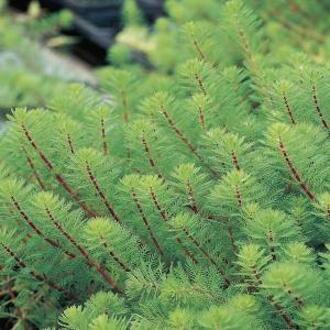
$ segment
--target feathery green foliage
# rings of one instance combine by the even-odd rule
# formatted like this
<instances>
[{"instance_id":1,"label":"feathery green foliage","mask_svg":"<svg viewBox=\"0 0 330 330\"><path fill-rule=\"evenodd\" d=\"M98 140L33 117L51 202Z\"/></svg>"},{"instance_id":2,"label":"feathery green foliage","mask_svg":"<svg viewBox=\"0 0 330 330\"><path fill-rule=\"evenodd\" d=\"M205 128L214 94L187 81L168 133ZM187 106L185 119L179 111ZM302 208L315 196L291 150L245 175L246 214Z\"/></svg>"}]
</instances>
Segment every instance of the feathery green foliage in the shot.
<instances>
[{"instance_id":1,"label":"feathery green foliage","mask_svg":"<svg viewBox=\"0 0 330 330\"><path fill-rule=\"evenodd\" d=\"M315 38L330 28L322 23L312 29L306 17L322 16L327 3L302 1L289 7L249 0L256 13L240 1L198 1L167 1L170 17L157 21L153 37L162 43L149 54L158 69L150 72L132 64L99 70L104 88L112 97L109 101L86 88L76 85L49 101L49 110L17 108L10 117L10 125L1 140L1 167L0 204L1 220L0 255L2 295L0 315L11 319L16 328L40 328L56 326L70 330L136 329L328 329L330 322L329 280L330 198L329 86L330 78L324 56L328 54L327 41ZM310 31L308 40L301 40L301 31ZM273 20L268 17L273 10L280 13ZM287 31L281 24L287 22L294 27ZM317 49L305 49L310 41Z\"/></svg>"}]
</instances>

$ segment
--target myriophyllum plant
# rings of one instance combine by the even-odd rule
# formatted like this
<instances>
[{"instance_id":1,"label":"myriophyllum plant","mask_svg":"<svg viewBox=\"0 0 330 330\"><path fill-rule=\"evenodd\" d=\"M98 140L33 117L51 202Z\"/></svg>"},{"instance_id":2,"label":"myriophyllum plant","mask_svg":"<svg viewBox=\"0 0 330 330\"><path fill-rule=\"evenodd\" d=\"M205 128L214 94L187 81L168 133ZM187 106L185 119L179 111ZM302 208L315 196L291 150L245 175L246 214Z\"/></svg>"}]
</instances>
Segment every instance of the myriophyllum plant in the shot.
<instances>
[{"instance_id":1,"label":"myriophyllum plant","mask_svg":"<svg viewBox=\"0 0 330 330\"><path fill-rule=\"evenodd\" d=\"M182 52L190 55L175 66L170 74L146 72L136 66L102 69L100 75L104 87L112 96L110 104L89 89L78 85L68 86L66 93L50 100L48 109L15 109L1 141L0 219L1 315L9 328L28 329L51 327L76 330L127 329L247 329L328 329L330 322L329 296L330 270L329 240L330 236L330 138L330 76L326 67L315 58L298 55L300 43L282 48L291 57L283 61L280 49L273 54L266 44L276 38L240 1L223 3L218 23L219 32L227 38L214 43L216 30L208 30L198 18L178 32L183 35ZM226 53L230 51L223 61L214 55Z\"/></svg>"}]
</instances>

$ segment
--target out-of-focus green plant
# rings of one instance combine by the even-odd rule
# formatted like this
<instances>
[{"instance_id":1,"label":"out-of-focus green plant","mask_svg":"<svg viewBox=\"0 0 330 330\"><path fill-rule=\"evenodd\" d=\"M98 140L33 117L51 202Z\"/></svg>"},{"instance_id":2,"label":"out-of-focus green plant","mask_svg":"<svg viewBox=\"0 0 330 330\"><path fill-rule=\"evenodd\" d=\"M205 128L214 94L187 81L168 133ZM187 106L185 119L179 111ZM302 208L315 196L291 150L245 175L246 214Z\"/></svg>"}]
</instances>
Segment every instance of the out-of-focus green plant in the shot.
<instances>
[{"instance_id":1,"label":"out-of-focus green plant","mask_svg":"<svg viewBox=\"0 0 330 330\"><path fill-rule=\"evenodd\" d=\"M329 69L321 55L327 45L309 35L296 43L297 31L288 31L287 40L282 26L276 33L269 29L269 21L257 15L267 9L255 12L242 1L168 1L171 17L158 21L154 38L155 44L173 32L166 41L171 49L155 48L147 35L145 45L149 58L159 52L159 62L153 61L153 69L122 61L118 55L125 50L117 47L117 67L103 68L98 72L103 88L112 98L102 98L93 91L76 84L48 99L48 110L16 108L9 117L9 125L0 142L0 244L1 316L18 329L57 327L70 330L143 330L166 329L277 330L330 329L330 255L329 251L330 229L330 143L329 139L330 119ZM319 48L306 52L303 44L310 42ZM323 36L322 27L315 27Z\"/></svg>"},{"instance_id":2,"label":"out-of-focus green plant","mask_svg":"<svg viewBox=\"0 0 330 330\"><path fill-rule=\"evenodd\" d=\"M234 30L241 27L244 31L244 24L240 27L234 27L235 21L226 8L226 0L208 0L204 1L192 0L166 0L165 5L168 16L160 18L148 34L148 28L128 22L127 28L122 31L117 38L118 42L133 50L137 49L145 53L152 65L164 72L173 72L177 65L190 58L191 52L198 52L200 57L208 57L215 65L236 64L242 60L237 43L240 39L239 30ZM315 2L306 0L300 1L262 1L248 0L243 3L250 7L263 21L263 30L267 32L268 40L259 51L264 54L270 53L273 55L266 60L277 62L277 64L286 62L292 52L303 51L309 54L314 61L321 63L326 63L330 50L329 25L327 21L329 10L326 0L322 0ZM113 51L110 49L110 59ZM117 46L113 52L117 52ZM135 39L140 41L131 42ZM226 33L230 30L231 34Z\"/></svg>"},{"instance_id":3,"label":"out-of-focus green plant","mask_svg":"<svg viewBox=\"0 0 330 330\"><path fill-rule=\"evenodd\" d=\"M31 5L27 16L21 17L11 15L5 6L0 14L0 93L1 97L0 106L2 110L8 110L12 107L20 105L34 106L46 104L48 98L60 92L64 86L60 79L53 77L46 72L52 64L47 62L44 54L41 54L41 48L38 42L49 43L56 38L58 38L58 28L68 26L71 22L72 16L69 12L63 11L57 14L49 16L43 16L40 8L35 1Z\"/></svg>"}]
</instances>

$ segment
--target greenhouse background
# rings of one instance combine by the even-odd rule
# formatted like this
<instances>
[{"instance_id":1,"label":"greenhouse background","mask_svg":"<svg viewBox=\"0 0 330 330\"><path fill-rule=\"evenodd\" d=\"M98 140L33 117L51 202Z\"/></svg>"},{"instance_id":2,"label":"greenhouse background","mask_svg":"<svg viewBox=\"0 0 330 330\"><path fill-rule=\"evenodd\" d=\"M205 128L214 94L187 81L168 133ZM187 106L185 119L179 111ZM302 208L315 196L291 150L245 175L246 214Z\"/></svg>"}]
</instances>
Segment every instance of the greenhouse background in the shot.
<instances>
[{"instance_id":1,"label":"greenhouse background","mask_svg":"<svg viewBox=\"0 0 330 330\"><path fill-rule=\"evenodd\" d=\"M0 330L130 330L330 330L330 0L0 0Z\"/></svg>"}]
</instances>

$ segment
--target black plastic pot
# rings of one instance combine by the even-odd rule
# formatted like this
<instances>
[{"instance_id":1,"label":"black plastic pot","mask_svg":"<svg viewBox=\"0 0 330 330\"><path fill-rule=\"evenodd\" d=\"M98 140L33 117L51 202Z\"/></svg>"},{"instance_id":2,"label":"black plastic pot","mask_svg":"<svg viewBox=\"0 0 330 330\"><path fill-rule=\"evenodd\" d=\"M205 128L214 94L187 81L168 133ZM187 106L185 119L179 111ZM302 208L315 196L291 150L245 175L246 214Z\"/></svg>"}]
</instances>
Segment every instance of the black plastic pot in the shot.
<instances>
[{"instance_id":1,"label":"black plastic pot","mask_svg":"<svg viewBox=\"0 0 330 330\"><path fill-rule=\"evenodd\" d=\"M163 16L165 15L164 4L164 0L136 0L137 3L140 8L143 12L146 19L151 23L153 23L158 17Z\"/></svg>"},{"instance_id":2,"label":"black plastic pot","mask_svg":"<svg viewBox=\"0 0 330 330\"><path fill-rule=\"evenodd\" d=\"M29 4L31 0L9 0L8 3L8 4L14 8L19 10L26 11L28 8Z\"/></svg>"},{"instance_id":3,"label":"black plastic pot","mask_svg":"<svg viewBox=\"0 0 330 330\"><path fill-rule=\"evenodd\" d=\"M121 23L121 13L123 2L122 0L109 0L85 2L80 0L63 0L65 7L69 9L81 18L93 25L97 27L107 28L108 27L116 28L118 29Z\"/></svg>"},{"instance_id":4,"label":"black plastic pot","mask_svg":"<svg viewBox=\"0 0 330 330\"><path fill-rule=\"evenodd\" d=\"M86 38L90 40L94 43L105 49L109 47L111 42L115 35L117 31L117 29L116 28L108 27L100 27L93 24L85 19L80 17L81 16L77 16L75 19L74 24L75 29L82 35Z\"/></svg>"},{"instance_id":5,"label":"black plastic pot","mask_svg":"<svg viewBox=\"0 0 330 330\"><path fill-rule=\"evenodd\" d=\"M63 0L39 0L39 4L40 3L42 7L52 10L58 10L62 8L63 8ZM20 10L25 11L27 10L32 0L8 0L8 4L13 7Z\"/></svg>"},{"instance_id":6,"label":"black plastic pot","mask_svg":"<svg viewBox=\"0 0 330 330\"><path fill-rule=\"evenodd\" d=\"M70 9L75 15L73 30L76 32L82 37L81 42L78 46L82 46L81 49L75 48L79 53L79 55L89 62L94 62L94 59L96 51L95 47L97 47L98 51L103 54L102 58L104 59L106 55L106 51L113 41L115 35L121 28L121 16L123 0L95 0L90 2L78 0L63 0L65 8Z\"/></svg>"},{"instance_id":7,"label":"black plastic pot","mask_svg":"<svg viewBox=\"0 0 330 330\"><path fill-rule=\"evenodd\" d=\"M51 10L58 10L63 8L64 2L63 0L39 0L39 2L41 5L41 6Z\"/></svg>"}]
</instances>

